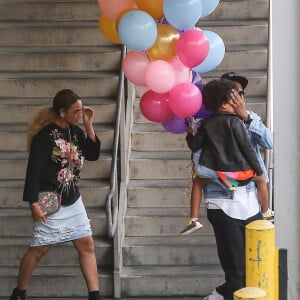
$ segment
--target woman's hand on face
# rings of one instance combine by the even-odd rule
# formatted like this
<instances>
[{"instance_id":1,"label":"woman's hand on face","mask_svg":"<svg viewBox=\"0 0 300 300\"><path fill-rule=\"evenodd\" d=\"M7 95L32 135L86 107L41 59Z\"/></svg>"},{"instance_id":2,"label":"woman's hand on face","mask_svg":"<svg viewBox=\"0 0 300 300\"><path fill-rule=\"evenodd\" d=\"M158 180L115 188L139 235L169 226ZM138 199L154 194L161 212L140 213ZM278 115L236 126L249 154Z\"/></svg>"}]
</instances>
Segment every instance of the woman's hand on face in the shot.
<instances>
[{"instance_id":1,"label":"woman's hand on face","mask_svg":"<svg viewBox=\"0 0 300 300\"><path fill-rule=\"evenodd\" d=\"M46 217L42 210L40 208L38 204L34 204L36 205L31 205L31 209L32 217L35 222L37 222L44 221L42 222L46 223Z\"/></svg>"},{"instance_id":2,"label":"woman's hand on face","mask_svg":"<svg viewBox=\"0 0 300 300\"><path fill-rule=\"evenodd\" d=\"M248 114L246 110L246 106L245 103L244 98L240 96L236 89L233 89L230 95L231 97L231 101L230 103L232 107L233 107L236 114L241 118L246 121L248 118Z\"/></svg>"},{"instance_id":3,"label":"woman's hand on face","mask_svg":"<svg viewBox=\"0 0 300 300\"><path fill-rule=\"evenodd\" d=\"M85 106L83 108L83 120L85 125L91 125L93 123L94 119L94 110L92 108Z\"/></svg>"}]
</instances>

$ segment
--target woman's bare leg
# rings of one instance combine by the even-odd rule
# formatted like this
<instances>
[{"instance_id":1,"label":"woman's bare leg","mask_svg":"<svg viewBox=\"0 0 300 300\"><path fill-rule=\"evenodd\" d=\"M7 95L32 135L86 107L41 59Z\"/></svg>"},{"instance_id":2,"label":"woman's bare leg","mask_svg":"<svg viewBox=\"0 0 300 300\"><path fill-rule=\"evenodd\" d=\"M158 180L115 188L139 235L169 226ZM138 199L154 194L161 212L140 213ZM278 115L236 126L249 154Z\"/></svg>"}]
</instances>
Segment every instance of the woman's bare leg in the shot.
<instances>
[{"instance_id":1,"label":"woman's bare leg","mask_svg":"<svg viewBox=\"0 0 300 300\"><path fill-rule=\"evenodd\" d=\"M87 236L89 237L84 237L77 240L73 241L73 243L75 247L78 252L81 271L85 279L87 285L88 291L99 291L99 284L98 271L94 248L94 244L93 240L91 236Z\"/></svg>"},{"instance_id":2,"label":"woman's bare leg","mask_svg":"<svg viewBox=\"0 0 300 300\"><path fill-rule=\"evenodd\" d=\"M18 288L22 290L26 290L28 286L32 276L33 272L41 258L47 253L50 247L50 245L48 246L44 246L32 247L28 249L28 250L23 257L20 264L18 277L17 286Z\"/></svg>"}]
</instances>

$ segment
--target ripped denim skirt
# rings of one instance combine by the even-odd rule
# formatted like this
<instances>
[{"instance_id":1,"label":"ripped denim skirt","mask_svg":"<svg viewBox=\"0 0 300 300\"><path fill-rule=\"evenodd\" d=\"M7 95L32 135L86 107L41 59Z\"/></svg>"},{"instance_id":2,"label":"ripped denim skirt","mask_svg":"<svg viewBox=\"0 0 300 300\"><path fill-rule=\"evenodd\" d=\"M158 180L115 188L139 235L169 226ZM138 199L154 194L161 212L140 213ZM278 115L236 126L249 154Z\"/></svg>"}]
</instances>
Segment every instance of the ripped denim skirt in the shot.
<instances>
[{"instance_id":1,"label":"ripped denim skirt","mask_svg":"<svg viewBox=\"0 0 300 300\"><path fill-rule=\"evenodd\" d=\"M92 234L91 226L81 197L81 195L76 202L71 205L67 206L61 206L60 210L53 214L46 216L47 222L35 222L33 229L33 237L31 247L55 244L62 243L78 239L84 237L93 235Z\"/></svg>"}]
</instances>

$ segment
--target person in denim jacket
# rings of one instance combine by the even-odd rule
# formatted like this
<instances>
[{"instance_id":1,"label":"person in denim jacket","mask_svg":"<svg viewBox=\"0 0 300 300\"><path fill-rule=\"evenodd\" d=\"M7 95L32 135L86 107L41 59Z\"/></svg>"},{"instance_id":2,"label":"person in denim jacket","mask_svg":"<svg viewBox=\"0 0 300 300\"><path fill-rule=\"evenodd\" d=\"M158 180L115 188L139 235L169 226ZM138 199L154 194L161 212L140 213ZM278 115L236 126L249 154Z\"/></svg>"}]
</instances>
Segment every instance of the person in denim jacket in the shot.
<instances>
[{"instance_id":1,"label":"person in denim jacket","mask_svg":"<svg viewBox=\"0 0 300 300\"><path fill-rule=\"evenodd\" d=\"M245 226L251 222L263 218L257 197L255 183L251 181L247 186L239 187L233 191L224 188L220 185L213 183L207 184L204 188L204 195L207 206L207 217L213 228L216 240L218 254L221 266L225 274L225 282L212 291L212 293L203 299L210 300L233 300L233 293L245 286ZM250 141L256 153L262 169L268 182L268 174L261 155L261 149L272 149L273 145L273 137L272 133L263 123L260 117L255 113L246 109L243 92L248 83L247 79L234 72L224 74L221 78L229 79L237 82L241 98L236 96L233 100L235 111L244 121L248 131Z\"/></svg>"}]
</instances>

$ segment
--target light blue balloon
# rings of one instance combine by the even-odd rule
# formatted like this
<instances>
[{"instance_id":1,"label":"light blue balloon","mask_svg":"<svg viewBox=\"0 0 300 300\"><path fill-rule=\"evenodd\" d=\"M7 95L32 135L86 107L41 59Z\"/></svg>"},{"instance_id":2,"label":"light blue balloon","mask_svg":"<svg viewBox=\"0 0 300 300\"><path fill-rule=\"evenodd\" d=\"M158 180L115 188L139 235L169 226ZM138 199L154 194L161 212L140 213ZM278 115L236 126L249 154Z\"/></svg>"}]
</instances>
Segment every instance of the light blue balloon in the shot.
<instances>
[{"instance_id":1,"label":"light blue balloon","mask_svg":"<svg viewBox=\"0 0 300 300\"><path fill-rule=\"evenodd\" d=\"M127 13L122 17L118 25L118 33L120 38L125 45L130 49L137 51L144 51L148 49L153 45L156 40L157 34L157 26L155 21L150 14L140 10L135 10Z\"/></svg>"},{"instance_id":2,"label":"light blue balloon","mask_svg":"<svg viewBox=\"0 0 300 300\"><path fill-rule=\"evenodd\" d=\"M202 4L202 12L200 18L201 16L201 18L206 16L210 14L217 6L218 5L220 0L201 0Z\"/></svg>"},{"instance_id":3,"label":"light blue balloon","mask_svg":"<svg viewBox=\"0 0 300 300\"><path fill-rule=\"evenodd\" d=\"M203 30L204 35L208 38L209 44L209 52L207 56L203 62L197 66L192 69L194 71L199 73L203 73L208 72L216 68L222 61L224 57L225 53L225 47L224 43L222 39L219 35L214 32L206 30Z\"/></svg>"},{"instance_id":4,"label":"light blue balloon","mask_svg":"<svg viewBox=\"0 0 300 300\"><path fill-rule=\"evenodd\" d=\"M202 11L202 7L201 0L165 0L163 6L164 15L168 23L174 27L180 30L188 30L193 28L197 22L201 15Z\"/></svg>"}]
</instances>

